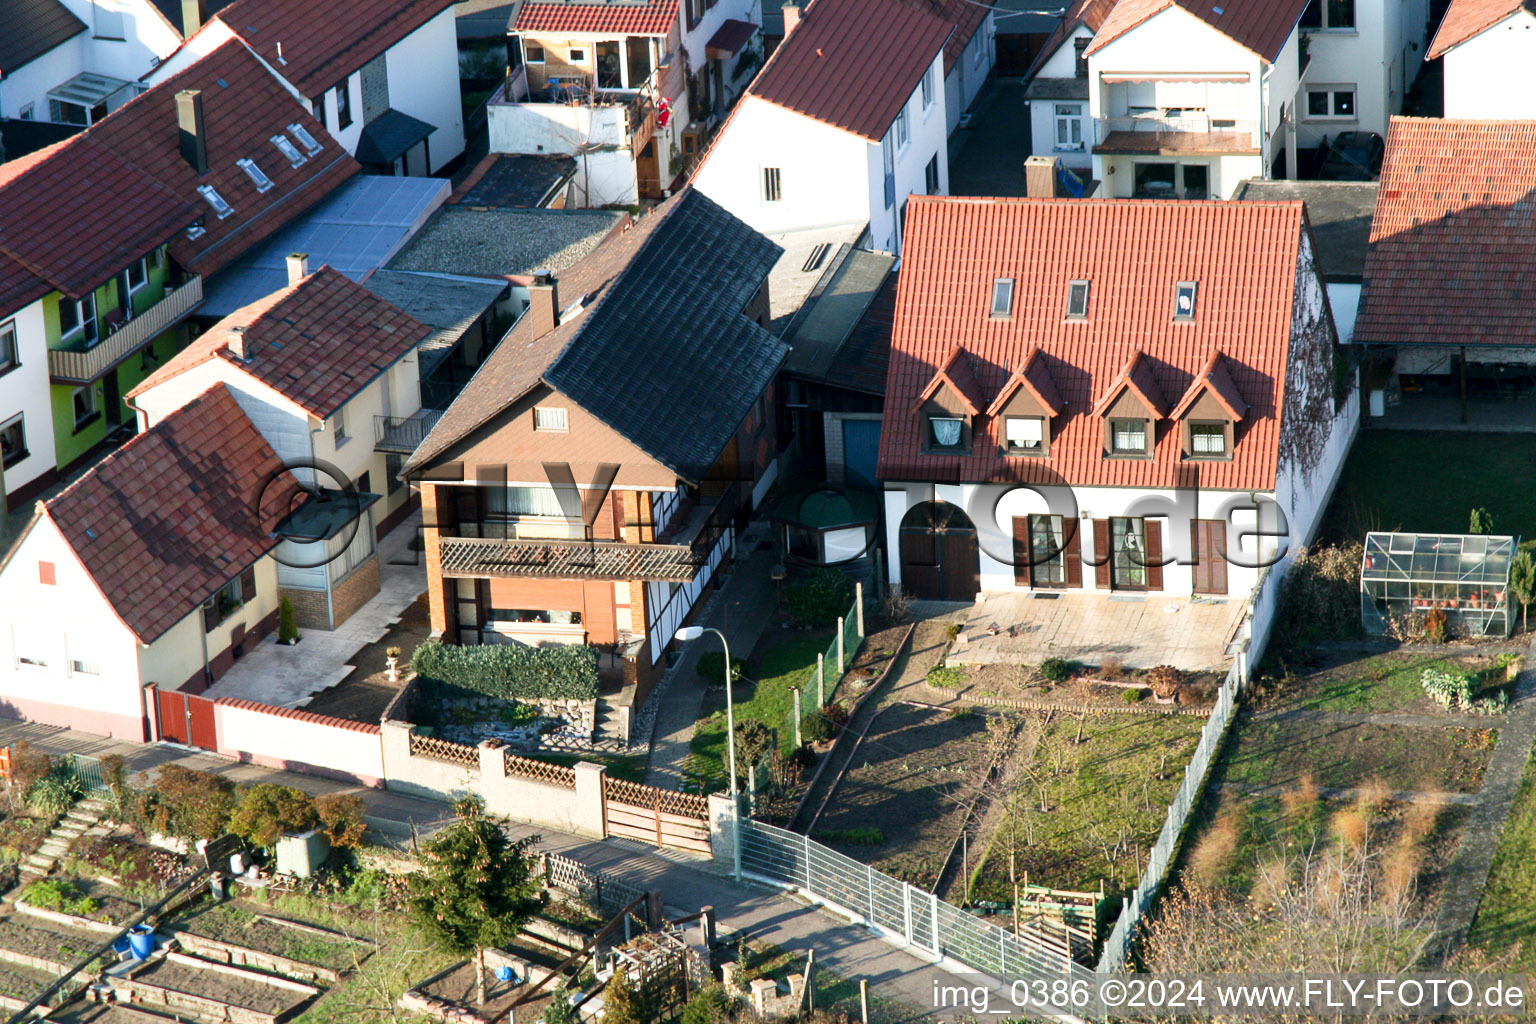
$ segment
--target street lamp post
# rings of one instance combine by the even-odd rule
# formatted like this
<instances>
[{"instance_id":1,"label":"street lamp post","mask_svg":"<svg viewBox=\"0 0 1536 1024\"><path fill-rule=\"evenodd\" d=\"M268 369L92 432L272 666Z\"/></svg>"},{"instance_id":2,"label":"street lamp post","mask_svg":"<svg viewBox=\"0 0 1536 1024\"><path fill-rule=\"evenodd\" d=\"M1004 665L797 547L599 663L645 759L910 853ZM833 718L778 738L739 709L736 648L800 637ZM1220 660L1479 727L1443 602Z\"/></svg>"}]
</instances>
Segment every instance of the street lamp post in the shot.
<instances>
[{"instance_id":1,"label":"street lamp post","mask_svg":"<svg viewBox=\"0 0 1536 1024\"><path fill-rule=\"evenodd\" d=\"M676 631L674 638L681 642L689 642L701 638L705 632L712 633L720 639L724 653L724 668L727 703L726 711L727 721L728 789L732 810L733 832L733 878L739 882L741 878L741 837L735 751L732 677L733 669L727 638L720 630L711 627L683 626Z\"/></svg>"}]
</instances>

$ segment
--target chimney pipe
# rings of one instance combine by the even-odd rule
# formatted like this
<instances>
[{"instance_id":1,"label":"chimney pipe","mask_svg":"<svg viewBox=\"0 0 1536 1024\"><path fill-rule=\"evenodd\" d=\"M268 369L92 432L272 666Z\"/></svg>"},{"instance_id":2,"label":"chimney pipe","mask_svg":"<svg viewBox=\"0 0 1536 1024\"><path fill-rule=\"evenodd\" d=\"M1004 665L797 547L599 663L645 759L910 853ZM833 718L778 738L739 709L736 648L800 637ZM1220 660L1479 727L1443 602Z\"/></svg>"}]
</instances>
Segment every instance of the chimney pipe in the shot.
<instances>
[{"instance_id":1,"label":"chimney pipe","mask_svg":"<svg viewBox=\"0 0 1536 1024\"><path fill-rule=\"evenodd\" d=\"M248 343L245 326L234 326L229 329L227 347L232 355L243 362L248 360L254 352Z\"/></svg>"},{"instance_id":2,"label":"chimney pipe","mask_svg":"<svg viewBox=\"0 0 1536 1024\"><path fill-rule=\"evenodd\" d=\"M783 4L782 10L784 38L787 38L793 29L798 25L801 14L801 6L792 0Z\"/></svg>"},{"instance_id":3,"label":"chimney pipe","mask_svg":"<svg viewBox=\"0 0 1536 1024\"><path fill-rule=\"evenodd\" d=\"M288 285L296 285L310 274L308 253L290 253L286 258Z\"/></svg>"},{"instance_id":4,"label":"chimney pipe","mask_svg":"<svg viewBox=\"0 0 1536 1024\"><path fill-rule=\"evenodd\" d=\"M182 29L183 39L189 38L201 28L206 19L206 8L204 0L181 0Z\"/></svg>"},{"instance_id":5,"label":"chimney pipe","mask_svg":"<svg viewBox=\"0 0 1536 1024\"><path fill-rule=\"evenodd\" d=\"M530 307L527 314L531 317L535 338L541 338L555 329L558 325L559 308L557 283L551 271L544 269L534 271L533 281L529 288L530 298Z\"/></svg>"},{"instance_id":6,"label":"chimney pipe","mask_svg":"<svg viewBox=\"0 0 1536 1024\"><path fill-rule=\"evenodd\" d=\"M200 90L182 90L176 94L177 115L180 132L180 153L198 175L208 172L208 165L206 143L206 132Z\"/></svg>"}]
</instances>

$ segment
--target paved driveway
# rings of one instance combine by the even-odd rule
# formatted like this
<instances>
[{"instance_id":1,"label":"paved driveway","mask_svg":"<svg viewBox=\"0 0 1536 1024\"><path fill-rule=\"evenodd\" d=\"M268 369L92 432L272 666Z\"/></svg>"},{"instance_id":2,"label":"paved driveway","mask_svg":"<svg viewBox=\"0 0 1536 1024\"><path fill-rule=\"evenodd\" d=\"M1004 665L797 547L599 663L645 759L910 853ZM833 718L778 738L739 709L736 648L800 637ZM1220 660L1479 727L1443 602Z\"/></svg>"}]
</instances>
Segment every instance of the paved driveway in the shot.
<instances>
[{"instance_id":1,"label":"paved driveway","mask_svg":"<svg viewBox=\"0 0 1536 1024\"><path fill-rule=\"evenodd\" d=\"M1018 78L995 78L974 106L973 128L958 130L950 141L950 193L954 195L987 196L1025 196L1024 162L1032 149L1029 111L1024 99L1024 82Z\"/></svg>"}]
</instances>

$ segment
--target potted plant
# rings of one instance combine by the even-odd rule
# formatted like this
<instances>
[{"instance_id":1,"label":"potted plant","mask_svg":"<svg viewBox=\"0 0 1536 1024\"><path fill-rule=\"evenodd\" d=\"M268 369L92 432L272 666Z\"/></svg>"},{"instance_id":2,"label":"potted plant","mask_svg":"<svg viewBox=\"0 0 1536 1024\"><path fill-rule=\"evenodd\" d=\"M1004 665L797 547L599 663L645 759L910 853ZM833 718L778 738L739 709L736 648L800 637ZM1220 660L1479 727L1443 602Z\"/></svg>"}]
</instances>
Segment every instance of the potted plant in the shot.
<instances>
[{"instance_id":1,"label":"potted plant","mask_svg":"<svg viewBox=\"0 0 1536 1024\"><path fill-rule=\"evenodd\" d=\"M402 651L399 646L389 646L386 650L386 661L387 665L388 681L392 682L398 682L398 664Z\"/></svg>"}]
</instances>

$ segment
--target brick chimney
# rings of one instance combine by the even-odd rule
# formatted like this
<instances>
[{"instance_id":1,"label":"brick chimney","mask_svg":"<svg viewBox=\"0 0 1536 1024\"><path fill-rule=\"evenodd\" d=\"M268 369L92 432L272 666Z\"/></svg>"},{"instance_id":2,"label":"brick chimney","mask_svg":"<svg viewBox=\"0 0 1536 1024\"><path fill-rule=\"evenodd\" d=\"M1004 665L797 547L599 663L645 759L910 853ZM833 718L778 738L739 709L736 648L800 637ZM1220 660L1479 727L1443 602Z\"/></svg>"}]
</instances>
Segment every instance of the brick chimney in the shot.
<instances>
[{"instance_id":1,"label":"brick chimney","mask_svg":"<svg viewBox=\"0 0 1536 1024\"><path fill-rule=\"evenodd\" d=\"M784 38L787 38L791 31L798 25L801 14L801 8L798 2L787 2L782 5L783 29Z\"/></svg>"},{"instance_id":2,"label":"brick chimney","mask_svg":"<svg viewBox=\"0 0 1536 1024\"><path fill-rule=\"evenodd\" d=\"M246 337L246 326L234 326L228 329L227 348L232 355L243 362L249 360L254 354L254 347Z\"/></svg>"},{"instance_id":3,"label":"brick chimney","mask_svg":"<svg viewBox=\"0 0 1536 1024\"><path fill-rule=\"evenodd\" d=\"M208 167L205 124L200 90L182 90L175 95L180 136L180 153L198 175L208 172Z\"/></svg>"},{"instance_id":4,"label":"brick chimney","mask_svg":"<svg viewBox=\"0 0 1536 1024\"><path fill-rule=\"evenodd\" d=\"M1026 180L1026 196L1032 198L1054 198L1057 194L1057 166L1059 158L1052 156L1031 156L1026 159L1024 167Z\"/></svg>"},{"instance_id":5,"label":"brick chimney","mask_svg":"<svg viewBox=\"0 0 1536 1024\"><path fill-rule=\"evenodd\" d=\"M554 330L558 325L559 310L558 287L552 272L546 269L534 271L533 281L529 288L530 298L530 306L527 315L531 317L535 338L540 338Z\"/></svg>"},{"instance_id":6,"label":"brick chimney","mask_svg":"<svg viewBox=\"0 0 1536 1024\"><path fill-rule=\"evenodd\" d=\"M206 6L204 0L181 0L182 30L183 39L189 38L199 30L206 20Z\"/></svg>"},{"instance_id":7,"label":"brick chimney","mask_svg":"<svg viewBox=\"0 0 1536 1024\"><path fill-rule=\"evenodd\" d=\"M296 252L290 254L286 257L287 281L291 287L310 275L309 254Z\"/></svg>"}]
</instances>

